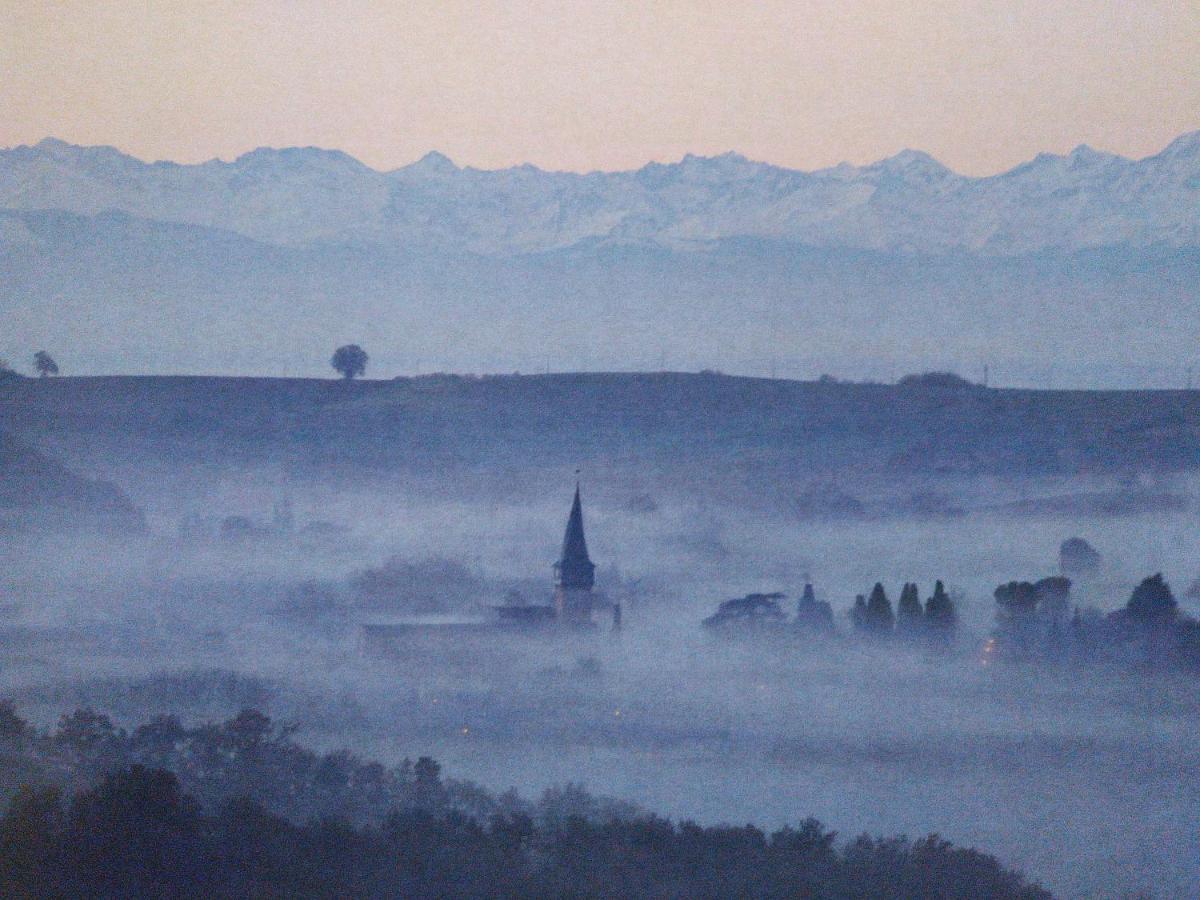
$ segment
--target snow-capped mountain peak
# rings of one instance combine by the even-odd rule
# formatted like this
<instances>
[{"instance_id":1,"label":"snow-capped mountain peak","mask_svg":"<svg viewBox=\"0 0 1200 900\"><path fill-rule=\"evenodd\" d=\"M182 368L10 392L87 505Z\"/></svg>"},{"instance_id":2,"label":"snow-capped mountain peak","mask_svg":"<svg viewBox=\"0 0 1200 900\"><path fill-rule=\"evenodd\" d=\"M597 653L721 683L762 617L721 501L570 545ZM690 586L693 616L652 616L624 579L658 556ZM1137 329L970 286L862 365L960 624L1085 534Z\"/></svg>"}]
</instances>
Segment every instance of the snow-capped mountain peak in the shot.
<instances>
[{"instance_id":1,"label":"snow-capped mountain peak","mask_svg":"<svg viewBox=\"0 0 1200 900\"><path fill-rule=\"evenodd\" d=\"M683 248L728 238L762 238L805 245L929 253L963 249L994 254L1113 245L1200 246L1200 131L1181 136L1158 155L1135 161L1081 145L1067 155L1044 154L1001 175L975 179L957 175L928 154L910 149L865 167L845 165L810 173L778 167L731 152L715 156L686 155L674 163L651 163L633 172L550 173L529 164L499 171L462 168L437 151L390 173L377 172L341 151L310 148L254 149L230 162L145 164L110 147L80 147L55 139L0 152L0 209L54 209L87 214L110 209L146 219L218 227L274 244L349 243L508 255L614 240Z\"/></svg>"}]
</instances>

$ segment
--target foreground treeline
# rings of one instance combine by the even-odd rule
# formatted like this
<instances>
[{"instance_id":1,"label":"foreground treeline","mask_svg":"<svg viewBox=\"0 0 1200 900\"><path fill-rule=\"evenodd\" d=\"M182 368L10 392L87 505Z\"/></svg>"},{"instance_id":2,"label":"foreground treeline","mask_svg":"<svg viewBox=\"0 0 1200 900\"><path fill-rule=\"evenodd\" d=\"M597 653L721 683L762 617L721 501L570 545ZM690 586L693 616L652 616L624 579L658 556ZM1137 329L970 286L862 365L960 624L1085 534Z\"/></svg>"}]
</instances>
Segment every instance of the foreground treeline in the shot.
<instances>
[{"instance_id":1,"label":"foreground treeline","mask_svg":"<svg viewBox=\"0 0 1200 900\"><path fill-rule=\"evenodd\" d=\"M978 850L957 848L933 835L920 840L860 837L844 844L813 819L769 834L755 827L678 825L627 807L608 806L575 787L550 791L535 805L510 795L499 799L442 779L437 764L428 759L392 770L342 754L318 756L300 747L257 713L171 735L186 744L213 740L220 754L199 757L181 773L135 762L149 755L179 762L202 748L170 750L161 719L126 735L92 712L67 715L54 732L35 733L7 705L3 707L3 759L7 779L22 771L35 786L20 787L0 821L0 895L37 897L323 897L568 896L723 897L1044 898L1050 895ZM283 778L297 791L318 793L320 814L301 820L281 815L268 796L288 807L291 802L279 793ZM352 808L385 810L359 824L338 808L353 799ZM337 758L347 778L328 791L330 760ZM489 803L493 812L474 816L464 808ZM188 782L204 787L203 799L185 788ZM52 772L80 785L71 791Z\"/></svg>"},{"instance_id":2,"label":"foreground treeline","mask_svg":"<svg viewBox=\"0 0 1200 900\"><path fill-rule=\"evenodd\" d=\"M81 789L110 772L135 765L173 772L185 790L210 809L232 796L244 796L296 822L333 816L359 825L379 820L396 808L421 808L433 811L451 811L479 818L508 813L565 817L576 813L596 817L630 814L632 807L586 794L577 788L548 791L536 807L511 793L496 797L470 782L442 778L438 764L427 756L388 768L345 751L317 754L293 740L295 726L278 724L257 710L247 709L225 722L187 727L175 716L159 716L129 731L117 727L110 718L85 707L62 717L54 730L39 731L29 726L8 702L0 702L0 757L4 764L2 787L10 792L23 783L52 783Z\"/></svg>"}]
</instances>

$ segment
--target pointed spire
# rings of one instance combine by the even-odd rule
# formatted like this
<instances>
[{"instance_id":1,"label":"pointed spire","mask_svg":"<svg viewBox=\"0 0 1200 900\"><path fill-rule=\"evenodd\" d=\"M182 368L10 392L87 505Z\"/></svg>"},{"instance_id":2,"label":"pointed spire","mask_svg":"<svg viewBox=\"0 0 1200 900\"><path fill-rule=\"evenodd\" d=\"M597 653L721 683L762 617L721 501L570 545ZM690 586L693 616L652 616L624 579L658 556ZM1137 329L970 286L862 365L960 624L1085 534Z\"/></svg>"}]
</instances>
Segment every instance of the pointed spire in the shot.
<instances>
[{"instance_id":1,"label":"pointed spire","mask_svg":"<svg viewBox=\"0 0 1200 900\"><path fill-rule=\"evenodd\" d=\"M556 568L560 585L566 588L581 589L591 589L594 584L594 565L589 559L584 532L580 488L577 482L572 505L564 537L560 561L556 564Z\"/></svg>"}]
</instances>

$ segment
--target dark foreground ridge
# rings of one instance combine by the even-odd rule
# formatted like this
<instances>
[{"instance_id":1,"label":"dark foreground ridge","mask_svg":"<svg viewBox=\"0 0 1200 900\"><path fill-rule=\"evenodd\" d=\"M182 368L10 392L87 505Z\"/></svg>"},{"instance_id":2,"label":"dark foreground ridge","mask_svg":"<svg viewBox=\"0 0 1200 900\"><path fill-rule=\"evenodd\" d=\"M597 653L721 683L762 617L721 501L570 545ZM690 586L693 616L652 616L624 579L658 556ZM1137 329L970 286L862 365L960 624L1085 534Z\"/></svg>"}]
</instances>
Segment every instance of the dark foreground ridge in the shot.
<instances>
[{"instance_id":1,"label":"dark foreground ridge","mask_svg":"<svg viewBox=\"0 0 1200 900\"><path fill-rule=\"evenodd\" d=\"M550 791L535 805L509 794L496 799L474 786L442 779L438 764L426 757L390 770L342 751L317 757L257 712L246 711L226 723L187 728L164 716L127 733L88 709L65 716L55 732L38 733L5 704L0 704L0 756L6 785L17 775L42 786L20 788L0 822L0 893L11 897L235 897L258 896L415 897L709 897L1046 898L1051 895L977 850L958 848L934 835L921 839L860 837L844 843L814 819L769 834L752 825L703 827L605 806L576 786ZM314 805L307 824L299 825L271 809L301 799ZM83 785L64 800L62 785Z\"/></svg>"},{"instance_id":2,"label":"dark foreground ridge","mask_svg":"<svg viewBox=\"0 0 1200 900\"><path fill-rule=\"evenodd\" d=\"M332 463L362 471L410 471L429 466L544 466L615 458L676 465L738 455L742 465L770 474L842 470L958 474L1071 474L1095 472L1180 471L1200 467L1200 391L1035 391L935 383L893 385L775 380L720 375L661 372L470 376L432 375L383 381L165 376L15 379L0 383L0 427L74 457L87 453L188 461L275 462L286 457L293 465L323 467Z\"/></svg>"}]
</instances>

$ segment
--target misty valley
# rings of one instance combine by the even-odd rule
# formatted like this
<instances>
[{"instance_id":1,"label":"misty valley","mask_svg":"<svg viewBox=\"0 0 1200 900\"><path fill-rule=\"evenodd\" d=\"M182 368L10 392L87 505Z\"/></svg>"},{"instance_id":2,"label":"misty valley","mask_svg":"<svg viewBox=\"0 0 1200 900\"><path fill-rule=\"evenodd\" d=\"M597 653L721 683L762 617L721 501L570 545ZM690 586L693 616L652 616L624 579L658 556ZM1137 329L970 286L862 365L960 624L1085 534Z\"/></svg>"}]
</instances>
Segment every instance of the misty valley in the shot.
<instances>
[{"instance_id":1,"label":"misty valley","mask_svg":"<svg viewBox=\"0 0 1200 900\"><path fill-rule=\"evenodd\" d=\"M719 374L428 376L393 381L163 378L0 379L0 571L5 841L21 819L55 805L29 789L58 785L69 814L55 835L70 848L73 823L129 796L193 797L173 852L192 854L242 827L306 848L314 861L353 843L359 879L390 873L392 892L438 894L437 883L394 866L433 821L463 893L583 891L688 896L743 890L747 870L761 880L761 892L827 896L1191 896L1199 892L1200 563L1196 559L1200 399L1192 392L1001 391L941 377L905 379L897 386L728 378ZM381 893L383 881L340 881L339 862L305 875L291 891ZM675 880L633 874L648 845ZM212 883L213 893L254 893L248 886ZM324 845L324 820L349 830ZM257 804L252 812L226 804L241 795Z\"/></svg>"},{"instance_id":2,"label":"misty valley","mask_svg":"<svg viewBox=\"0 0 1200 900\"><path fill-rule=\"evenodd\" d=\"M1172 900L1200 899L1200 66L1200 5L1195 0L1113 3L688 2L0 1L0 897L44 900Z\"/></svg>"}]
</instances>

